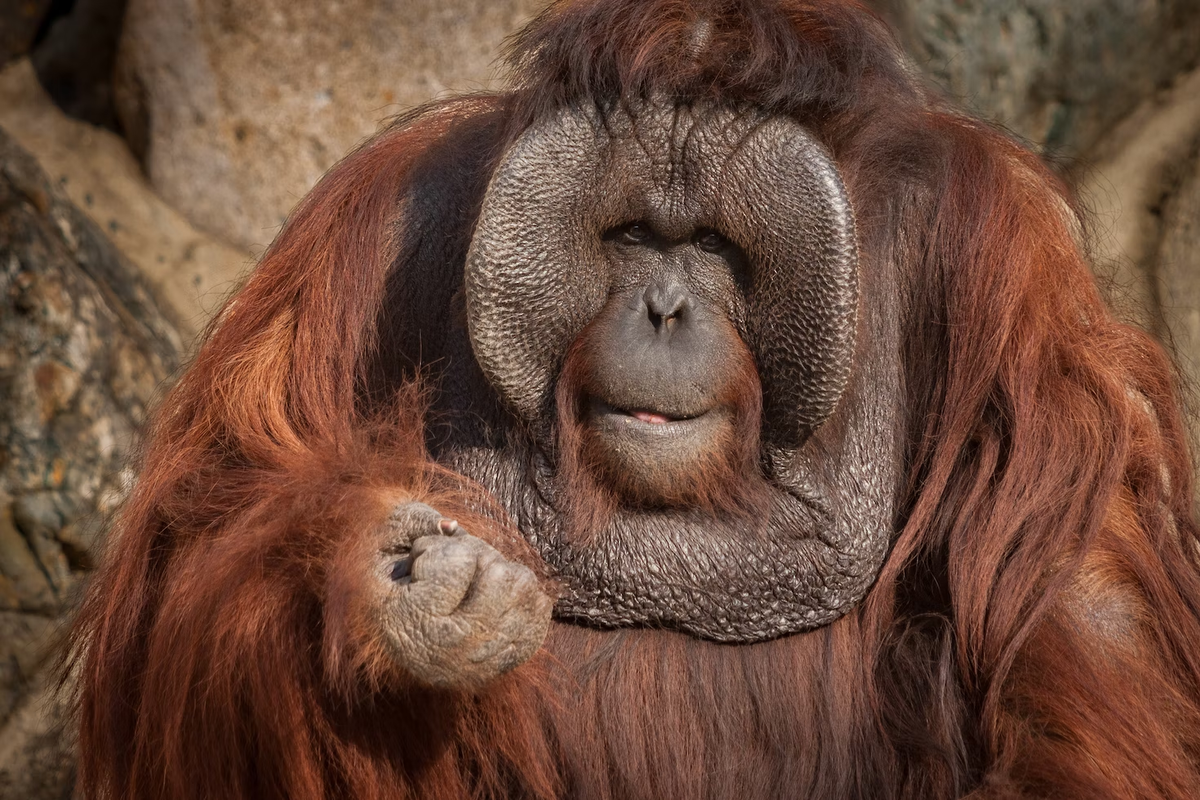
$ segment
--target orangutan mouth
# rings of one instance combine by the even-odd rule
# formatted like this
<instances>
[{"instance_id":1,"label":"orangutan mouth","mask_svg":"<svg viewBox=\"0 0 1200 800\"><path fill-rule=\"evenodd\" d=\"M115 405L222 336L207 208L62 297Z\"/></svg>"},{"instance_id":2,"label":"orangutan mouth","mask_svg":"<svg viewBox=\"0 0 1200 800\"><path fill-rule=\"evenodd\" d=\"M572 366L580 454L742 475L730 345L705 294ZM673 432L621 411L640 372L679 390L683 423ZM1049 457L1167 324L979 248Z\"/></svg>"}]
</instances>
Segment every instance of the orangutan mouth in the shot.
<instances>
[{"instance_id":1,"label":"orangutan mouth","mask_svg":"<svg viewBox=\"0 0 1200 800\"><path fill-rule=\"evenodd\" d=\"M588 415L593 423L608 425L630 426L636 428L651 426L658 428L664 433L677 427L682 431L710 416L717 409L707 408L696 411L677 409L624 408L593 397L588 405Z\"/></svg>"},{"instance_id":2,"label":"orangutan mouth","mask_svg":"<svg viewBox=\"0 0 1200 800\"><path fill-rule=\"evenodd\" d=\"M665 415L650 411L642 410L624 412L629 415L643 422L656 425L665 424L675 419Z\"/></svg>"}]
</instances>

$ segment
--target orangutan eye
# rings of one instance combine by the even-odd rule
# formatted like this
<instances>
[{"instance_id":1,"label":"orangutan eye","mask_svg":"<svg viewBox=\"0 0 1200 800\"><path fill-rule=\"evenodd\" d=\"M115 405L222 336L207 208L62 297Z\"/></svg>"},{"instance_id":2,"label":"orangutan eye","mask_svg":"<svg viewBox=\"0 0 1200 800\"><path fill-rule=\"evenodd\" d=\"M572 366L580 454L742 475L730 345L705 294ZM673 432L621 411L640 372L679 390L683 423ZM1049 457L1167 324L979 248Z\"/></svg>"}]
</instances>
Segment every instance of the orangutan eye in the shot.
<instances>
[{"instance_id":1,"label":"orangutan eye","mask_svg":"<svg viewBox=\"0 0 1200 800\"><path fill-rule=\"evenodd\" d=\"M617 238L621 243L631 245L637 245L644 244L653 238L653 231L649 225L643 222L634 222L625 226L619 230Z\"/></svg>"},{"instance_id":2,"label":"orangutan eye","mask_svg":"<svg viewBox=\"0 0 1200 800\"><path fill-rule=\"evenodd\" d=\"M702 250L706 252L715 253L720 252L728 246L729 242L726 238L716 231L709 229L702 229L698 233L695 239L695 244Z\"/></svg>"}]
</instances>

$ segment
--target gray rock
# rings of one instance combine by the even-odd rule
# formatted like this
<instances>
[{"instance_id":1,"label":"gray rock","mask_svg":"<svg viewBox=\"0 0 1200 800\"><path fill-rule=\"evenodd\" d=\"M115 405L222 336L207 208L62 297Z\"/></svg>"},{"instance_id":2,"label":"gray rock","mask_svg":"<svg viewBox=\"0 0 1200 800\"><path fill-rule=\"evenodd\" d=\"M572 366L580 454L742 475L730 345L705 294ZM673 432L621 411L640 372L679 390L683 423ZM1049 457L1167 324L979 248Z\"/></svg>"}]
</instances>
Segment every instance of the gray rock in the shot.
<instances>
[{"instance_id":1,"label":"gray rock","mask_svg":"<svg viewBox=\"0 0 1200 800\"><path fill-rule=\"evenodd\" d=\"M132 477L130 459L135 433L146 418L148 406L178 366L181 340L138 271L115 250L98 228L51 186L34 160L0 130L0 798L30 800L68 796L73 774L70 739L61 724L62 703L50 690L49 665L56 631L74 602L81 580L95 560L96 531L127 493Z\"/></svg>"},{"instance_id":2,"label":"gray rock","mask_svg":"<svg viewBox=\"0 0 1200 800\"><path fill-rule=\"evenodd\" d=\"M1145 97L1200 61L1200 4L1194 0L1160 0L1156 2L1129 2L1125 0L881 0L904 28L916 62L969 108L1006 126L1051 153L1070 158L1086 152L1107 130Z\"/></svg>"}]
</instances>

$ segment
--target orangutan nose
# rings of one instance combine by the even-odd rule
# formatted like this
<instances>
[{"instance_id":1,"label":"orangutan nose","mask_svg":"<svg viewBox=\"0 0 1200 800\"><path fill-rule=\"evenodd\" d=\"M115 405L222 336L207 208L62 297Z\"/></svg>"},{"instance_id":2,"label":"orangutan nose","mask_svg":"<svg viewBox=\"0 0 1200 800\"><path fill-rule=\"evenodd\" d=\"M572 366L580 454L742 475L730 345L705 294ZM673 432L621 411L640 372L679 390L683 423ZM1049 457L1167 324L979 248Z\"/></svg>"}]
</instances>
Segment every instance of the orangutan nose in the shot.
<instances>
[{"instance_id":1,"label":"orangutan nose","mask_svg":"<svg viewBox=\"0 0 1200 800\"><path fill-rule=\"evenodd\" d=\"M674 323L683 320L692 305L691 295L687 288L680 283L672 282L665 285L656 282L649 285L642 296L650 320L657 332L671 329Z\"/></svg>"}]
</instances>

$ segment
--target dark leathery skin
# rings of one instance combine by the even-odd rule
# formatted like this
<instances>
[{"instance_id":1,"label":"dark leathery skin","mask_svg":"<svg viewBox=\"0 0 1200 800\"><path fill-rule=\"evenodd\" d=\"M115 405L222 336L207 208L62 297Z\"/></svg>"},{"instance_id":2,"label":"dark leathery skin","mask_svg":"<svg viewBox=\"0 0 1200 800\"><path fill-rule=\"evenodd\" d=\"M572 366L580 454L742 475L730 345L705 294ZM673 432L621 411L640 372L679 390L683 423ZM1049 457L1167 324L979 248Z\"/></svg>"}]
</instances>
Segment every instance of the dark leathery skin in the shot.
<instances>
[{"instance_id":1,"label":"dark leathery skin","mask_svg":"<svg viewBox=\"0 0 1200 800\"><path fill-rule=\"evenodd\" d=\"M464 283L472 351L488 381L535 439L524 452L470 448L444 454L449 462L490 489L502 500L564 587L555 615L603 626L648 625L672 627L718 641L755 641L819 627L850 611L865 594L882 562L892 528L897 459L895 402L869 402L874 385L896 385L898 367L871 342L857 340L863 310L877 307L860 296L853 213L835 165L826 150L797 122L716 108L677 108L659 102L597 114L593 109L566 112L532 128L511 147L492 178L467 259ZM718 229L746 254L749 275L686 274L687 284L700 301L727 315L755 356L764 391L762 459L775 496L757 524L678 510L620 512L611 527L586 544L567 541L554 498L552 391L565 349L613 295L665 279L660 267L617 263L605 256L604 232L635 220L647 220L667 239L701 228ZM894 319L871 327L895 330ZM537 478L539 492L521 485Z\"/></svg>"}]
</instances>

